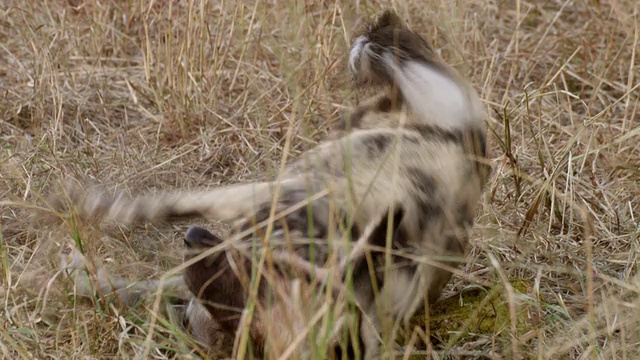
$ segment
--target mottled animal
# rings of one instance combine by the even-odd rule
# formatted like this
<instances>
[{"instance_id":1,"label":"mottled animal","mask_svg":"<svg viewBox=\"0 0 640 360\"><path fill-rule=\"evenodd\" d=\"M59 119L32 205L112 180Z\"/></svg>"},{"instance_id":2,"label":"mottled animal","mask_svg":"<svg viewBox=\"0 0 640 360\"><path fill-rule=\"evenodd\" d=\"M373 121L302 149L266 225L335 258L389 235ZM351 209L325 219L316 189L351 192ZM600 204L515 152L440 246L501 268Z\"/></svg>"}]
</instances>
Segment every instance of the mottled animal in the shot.
<instances>
[{"instance_id":1,"label":"mottled animal","mask_svg":"<svg viewBox=\"0 0 640 360\"><path fill-rule=\"evenodd\" d=\"M243 322L239 313L228 309L246 309L249 297L260 308L270 302L275 306L257 315L247 325L257 354L274 353L292 344L304 325L295 324L277 333L277 339L269 339L270 326L281 326L282 314L295 297L305 297L310 289L319 287L326 290L328 302L339 305L345 300L342 289L353 289L356 310L349 314L337 311L340 322L355 324L358 335L339 340L339 354L363 354L363 358L377 358L381 351L380 331L397 331L426 302L433 303L451 278L452 271L464 257L480 198L490 172L486 154L485 114L479 95L465 79L438 57L427 40L413 31L391 9L381 13L356 36L350 51L348 64L356 87L378 89L378 95L360 104L345 117L348 131L336 139L324 141L287 165L277 179L262 182L235 184L213 190L156 193L152 195L102 197L98 192L69 189L69 197L80 215L101 218L123 224L166 221L176 218L201 217L234 225L229 233L220 238L204 228L191 227L185 236L188 248L205 250L210 254L187 266L183 277L185 285L224 330L233 335ZM272 251L274 272L252 292L250 282L256 263L255 248ZM322 304L306 304L317 311Z\"/></svg>"}]
</instances>

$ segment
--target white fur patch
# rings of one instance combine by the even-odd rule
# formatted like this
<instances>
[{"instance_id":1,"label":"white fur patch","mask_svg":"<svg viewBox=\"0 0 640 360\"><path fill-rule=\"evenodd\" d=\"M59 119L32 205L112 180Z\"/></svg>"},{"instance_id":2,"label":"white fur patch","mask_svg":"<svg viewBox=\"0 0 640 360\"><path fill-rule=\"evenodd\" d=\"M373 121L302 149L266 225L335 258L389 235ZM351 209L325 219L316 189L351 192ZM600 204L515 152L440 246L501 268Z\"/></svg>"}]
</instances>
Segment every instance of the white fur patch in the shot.
<instances>
[{"instance_id":1,"label":"white fur patch","mask_svg":"<svg viewBox=\"0 0 640 360\"><path fill-rule=\"evenodd\" d=\"M363 54L364 47L368 40L367 36L359 36L354 42L351 48L349 59L349 66L352 73L357 77L360 72L360 69L358 69L357 64Z\"/></svg>"},{"instance_id":2,"label":"white fur patch","mask_svg":"<svg viewBox=\"0 0 640 360\"><path fill-rule=\"evenodd\" d=\"M387 55L384 61L391 70L394 78L401 90L410 108L415 113L426 117L426 121L434 123L443 128L448 129L460 128L468 126L479 118L476 113L478 109L475 103L469 98L475 95L467 93L463 87L452 78L436 68L411 60L400 67L391 56ZM469 89L471 93L474 89Z\"/></svg>"},{"instance_id":3,"label":"white fur patch","mask_svg":"<svg viewBox=\"0 0 640 360\"><path fill-rule=\"evenodd\" d=\"M392 271L389 276L385 281L384 291L389 297L391 306L389 310L393 315L403 319L404 321L408 320L407 316L414 313L419 301L423 298L423 294L424 287L420 285L420 270L415 274L419 276L412 275L399 271Z\"/></svg>"}]
</instances>

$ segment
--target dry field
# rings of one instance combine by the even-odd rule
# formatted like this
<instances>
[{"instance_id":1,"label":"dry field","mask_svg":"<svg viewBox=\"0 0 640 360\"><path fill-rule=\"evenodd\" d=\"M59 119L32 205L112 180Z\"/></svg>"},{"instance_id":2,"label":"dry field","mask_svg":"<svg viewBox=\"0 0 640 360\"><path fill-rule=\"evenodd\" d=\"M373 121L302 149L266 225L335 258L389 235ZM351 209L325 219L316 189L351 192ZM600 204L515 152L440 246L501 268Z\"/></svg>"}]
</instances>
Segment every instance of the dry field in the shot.
<instances>
[{"instance_id":1,"label":"dry field","mask_svg":"<svg viewBox=\"0 0 640 360\"><path fill-rule=\"evenodd\" d=\"M640 292L638 223L640 216L640 60L640 3L635 0L306 1L104 0L2 0L0 6L0 351L6 359L25 358L194 358L199 353L172 321L159 316L150 333L151 307L123 311L113 304L78 299L55 267L59 251L81 241L86 251L113 271L130 279L156 278L181 263L183 225L108 230L70 221L44 224L35 214L54 185L67 176L114 188L140 191L160 188L183 189L263 178L276 174L282 154L293 156L323 140L343 107L355 104L359 97L350 90L345 64L351 31L362 20L391 5L417 29L431 38L444 57L469 76L487 104L493 172L481 209L468 260L430 317L415 320L429 334L426 346L417 341L418 358L640 359Z\"/></svg>"}]
</instances>

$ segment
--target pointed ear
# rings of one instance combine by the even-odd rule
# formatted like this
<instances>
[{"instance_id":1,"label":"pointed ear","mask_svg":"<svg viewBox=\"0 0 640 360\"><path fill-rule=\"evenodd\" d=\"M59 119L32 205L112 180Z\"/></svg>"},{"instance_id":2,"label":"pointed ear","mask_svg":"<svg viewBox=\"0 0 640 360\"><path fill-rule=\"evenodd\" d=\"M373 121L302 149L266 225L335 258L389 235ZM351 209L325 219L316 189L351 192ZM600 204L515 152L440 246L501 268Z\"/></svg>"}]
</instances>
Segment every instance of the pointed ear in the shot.
<instances>
[{"instance_id":1,"label":"pointed ear","mask_svg":"<svg viewBox=\"0 0 640 360\"><path fill-rule=\"evenodd\" d=\"M370 24L369 32L374 32L388 26L402 27L406 27L405 23L402 20L394 9L388 8L381 12L382 13L377 14L371 25Z\"/></svg>"},{"instance_id":2,"label":"pointed ear","mask_svg":"<svg viewBox=\"0 0 640 360\"><path fill-rule=\"evenodd\" d=\"M223 240L209 231L203 228L196 226L190 226L186 233L184 241L186 246L190 248L194 248L211 247L221 243Z\"/></svg>"}]
</instances>

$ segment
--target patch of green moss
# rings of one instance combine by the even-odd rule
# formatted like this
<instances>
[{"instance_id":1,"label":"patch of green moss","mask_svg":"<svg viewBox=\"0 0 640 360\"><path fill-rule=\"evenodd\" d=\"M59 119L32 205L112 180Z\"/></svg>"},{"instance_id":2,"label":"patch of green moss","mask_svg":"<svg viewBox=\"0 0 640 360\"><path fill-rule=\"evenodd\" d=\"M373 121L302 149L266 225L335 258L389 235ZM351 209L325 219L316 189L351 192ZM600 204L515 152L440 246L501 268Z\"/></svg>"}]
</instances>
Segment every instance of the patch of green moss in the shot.
<instances>
[{"instance_id":1,"label":"patch of green moss","mask_svg":"<svg viewBox=\"0 0 640 360\"><path fill-rule=\"evenodd\" d=\"M504 334L509 335L512 331L512 323L506 289L503 283L497 283L490 288L476 287L467 288L455 295L437 302L431 307L430 316L420 315L414 317L410 324L410 330L415 329L416 326L424 329L428 321L431 344L447 347L471 337L480 335L493 336ZM515 326L518 334L525 333L533 328L531 315L534 310L531 301L526 301L526 295L530 286L528 280L518 279L512 279L511 284L516 300L515 315ZM404 343L409 340L412 331L406 331L399 336L399 344ZM415 344L416 348L420 349L425 344Z\"/></svg>"}]
</instances>

